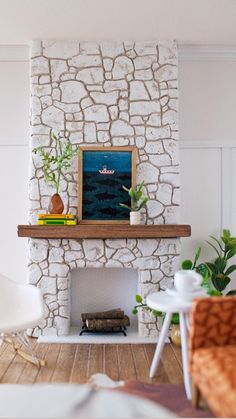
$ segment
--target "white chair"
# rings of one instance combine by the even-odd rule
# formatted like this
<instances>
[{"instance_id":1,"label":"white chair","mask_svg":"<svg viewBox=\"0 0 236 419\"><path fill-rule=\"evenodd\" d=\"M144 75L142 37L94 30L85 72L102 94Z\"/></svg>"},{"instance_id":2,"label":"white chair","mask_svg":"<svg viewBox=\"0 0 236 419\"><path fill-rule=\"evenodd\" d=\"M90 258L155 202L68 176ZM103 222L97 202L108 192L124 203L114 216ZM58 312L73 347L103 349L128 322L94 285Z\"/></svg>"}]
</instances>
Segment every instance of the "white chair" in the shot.
<instances>
[{"instance_id":1,"label":"white chair","mask_svg":"<svg viewBox=\"0 0 236 419\"><path fill-rule=\"evenodd\" d=\"M12 344L15 351L25 359L39 366L45 365L44 361L39 359L34 352L26 333L26 329L38 326L44 318L44 303L40 289L34 286L19 284L0 274L0 328L1 340ZM17 343L17 341L23 345L27 349L27 353L20 349Z\"/></svg>"}]
</instances>

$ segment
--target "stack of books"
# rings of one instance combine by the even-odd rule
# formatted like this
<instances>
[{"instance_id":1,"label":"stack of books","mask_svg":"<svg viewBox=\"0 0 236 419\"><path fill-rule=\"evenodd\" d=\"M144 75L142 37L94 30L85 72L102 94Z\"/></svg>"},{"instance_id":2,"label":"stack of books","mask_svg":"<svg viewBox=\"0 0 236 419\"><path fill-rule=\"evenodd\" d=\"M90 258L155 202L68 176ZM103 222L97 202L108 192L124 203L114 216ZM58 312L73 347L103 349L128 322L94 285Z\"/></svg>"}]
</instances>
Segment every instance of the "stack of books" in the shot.
<instances>
[{"instance_id":1,"label":"stack of books","mask_svg":"<svg viewBox=\"0 0 236 419\"><path fill-rule=\"evenodd\" d=\"M38 225L75 225L77 224L76 217L72 214L39 214L38 217Z\"/></svg>"}]
</instances>

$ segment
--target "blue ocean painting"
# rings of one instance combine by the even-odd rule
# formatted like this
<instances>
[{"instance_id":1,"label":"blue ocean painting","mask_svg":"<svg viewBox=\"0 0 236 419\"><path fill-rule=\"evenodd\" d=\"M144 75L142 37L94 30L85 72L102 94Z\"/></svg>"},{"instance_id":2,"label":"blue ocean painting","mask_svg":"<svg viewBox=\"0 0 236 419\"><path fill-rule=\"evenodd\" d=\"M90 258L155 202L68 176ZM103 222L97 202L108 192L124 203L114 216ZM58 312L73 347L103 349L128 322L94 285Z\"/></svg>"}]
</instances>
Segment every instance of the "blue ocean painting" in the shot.
<instances>
[{"instance_id":1,"label":"blue ocean painting","mask_svg":"<svg viewBox=\"0 0 236 419\"><path fill-rule=\"evenodd\" d=\"M128 151L96 151L92 150L83 152L83 201L82 218L85 220L129 220L129 211L118 204L125 203L130 206L130 201L127 192L123 191L122 184L130 189L132 180L132 152Z\"/></svg>"}]
</instances>

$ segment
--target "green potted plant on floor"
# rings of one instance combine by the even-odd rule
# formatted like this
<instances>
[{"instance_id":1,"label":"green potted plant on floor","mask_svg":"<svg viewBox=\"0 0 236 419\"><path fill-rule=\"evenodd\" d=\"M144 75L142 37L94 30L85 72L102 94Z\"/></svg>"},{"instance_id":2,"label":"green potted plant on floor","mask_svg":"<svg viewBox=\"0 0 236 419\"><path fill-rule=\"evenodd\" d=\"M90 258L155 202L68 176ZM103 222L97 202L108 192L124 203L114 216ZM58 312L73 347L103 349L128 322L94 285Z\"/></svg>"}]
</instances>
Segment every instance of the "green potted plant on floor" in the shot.
<instances>
[{"instance_id":1,"label":"green potted plant on floor","mask_svg":"<svg viewBox=\"0 0 236 419\"><path fill-rule=\"evenodd\" d=\"M225 292L226 287L230 284L231 280L230 276L236 269L236 265L234 264L228 266L229 259L236 255L236 238L231 236L230 231L225 229L220 239L215 238L214 236L210 236L211 240L206 242L214 249L218 257L211 262L198 263L201 255L201 247L198 247L195 253L193 260L187 259L182 261L181 266L182 270L194 270L202 275L202 282L201 286L205 288L209 296L236 295L236 289L231 290L226 293ZM179 318L178 313L175 313L172 318L171 332L170 336L173 342L180 346ZM164 317L163 313L158 311L153 310L147 306L140 295L136 295L136 304L133 309L133 315L137 314L139 309L144 309L150 312L157 317Z\"/></svg>"},{"instance_id":2,"label":"green potted plant on floor","mask_svg":"<svg viewBox=\"0 0 236 419\"><path fill-rule=\"evenodd\" d=\"M136 188L131 187L129 189L124 186L122 186L124 190L128 193L131 200L131 205L129 206L125 204L121 203L119 204L123 207L129 210L130 212L130 224L133 225L141 224L141 215L140 210L145 206L149 199L147 196L143 196L143 192L142 191L144 184L143 180Z\"/></svg>"},{"instance_id":3,"label":"green potted plant on floor","mask_svg":"<svg viewBox=\"0 0 236 419\"><path fill-rule=\"evenodd\" d=\"M224 291L231 281L230 275L236 270L236 264L229 265L229 259L236 255L236 238L231 236L230 230L224 228L222 235L219 240L215 236L210 236L211 241L207 240L206 242L213 248L216 253L217 257L213 261L201 263L197 266L197 262L199 259L201 251L200 247L196 250L194 261L188 260L184 260L182 263L182 269L191 269L195 270L202 275L203 279L202 286L206 288L207 292L210 296L231 295L236 295L236 290L230 290L225 295Z\"/></svg>"},{"instance_id":4,"label":"green potted plant on floor","mask_svg":"<svg viewBox=\"0 0 236 419\"><path fill-rule=\"evenodd\" d=\"M43 165L43 171L45 180L48 184L53 186L55 188L55 192L52 196L49 203L48 212L51 214L59 214L63 213L64 205L60 195L59 194L61 177L64 171L70 167L70 162L73 157L79 153L79 147L71 144L69 140L63 139L51 132L50 136L52 143L56 144L48 151L42 146L33 149L33 152L40 155L42 159Z\"/></svg>"},{"instance_id":5,"label":"green potted plant on floor","mask_svg":"<svg viewBox=\"0 0 236 419\"><path fill-rule=\"evenodd\" d=\"M209 269L211 274L211 280L212 284L219 295L223 295L226 288L230 283L231 279L230 275L236 270L236 264L229 265L229 260L236 255L236 237L232 237L230 231L225 229L220 239L215 238L214 236L210 236L211 240L206 242L215 250L217 257L211 262L204 262ZM225 295L236 295L236 289L227 292Z\"/></svg>"}]
</instances>

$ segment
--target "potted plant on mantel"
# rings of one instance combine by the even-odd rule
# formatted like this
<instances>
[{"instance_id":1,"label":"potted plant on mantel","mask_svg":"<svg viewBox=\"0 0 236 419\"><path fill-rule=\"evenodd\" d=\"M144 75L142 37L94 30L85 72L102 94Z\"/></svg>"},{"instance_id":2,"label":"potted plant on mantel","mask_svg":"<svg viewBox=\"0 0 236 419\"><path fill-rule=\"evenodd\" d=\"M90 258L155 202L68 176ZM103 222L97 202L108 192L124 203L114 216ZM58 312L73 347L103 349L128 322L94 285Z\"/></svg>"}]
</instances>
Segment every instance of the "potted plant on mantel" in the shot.
<instances>
[{"instance_id":1,"label":"potted plant on mantel","mask_svg":"<svg viewBox=\"0 0 236 419\"><path fill-rule=\"evenodd\" d=\"M138 187L134 188L132 187L129 189L124 186L122 186L124 190L128 193L130 198L131 198L131 205L129 206L125 204L121 203L119 204L123 207L129 210L130 212L130 224L132 225L136 225L141 224L141 215L140 210L145 206L149 199L148 197L144 196L143 195L142 189L144 185L144 184L143 180Z\"/></svg>"},{"instance_id":2,"label":"potted plant on mantel","mask_svg":"<svg viewBox=\"0 0 236 419\"><path fill-rule=\"evenodd\" d=\"M69 140L65 140L56 136L52 131L50 135L52 141L55 141L55 148L51 148L50 151L46 151L44 147L40 146L32 150L36 154L38 154L42 157L44 177L46 182L47 183L55 188L55 192L52 196L49 203L48 212L51 214L62 214L64 209L64 205L60 195L59 194L60 188L60 184L61 176L64 170L70 167L70 161L73 157L79 153L79 147L71 144Z\"/></svg>"}]
</instances>

